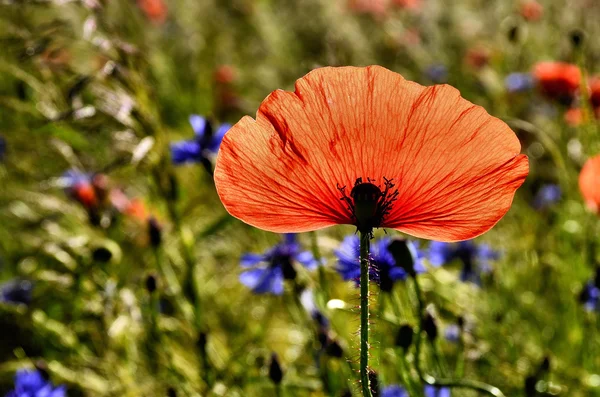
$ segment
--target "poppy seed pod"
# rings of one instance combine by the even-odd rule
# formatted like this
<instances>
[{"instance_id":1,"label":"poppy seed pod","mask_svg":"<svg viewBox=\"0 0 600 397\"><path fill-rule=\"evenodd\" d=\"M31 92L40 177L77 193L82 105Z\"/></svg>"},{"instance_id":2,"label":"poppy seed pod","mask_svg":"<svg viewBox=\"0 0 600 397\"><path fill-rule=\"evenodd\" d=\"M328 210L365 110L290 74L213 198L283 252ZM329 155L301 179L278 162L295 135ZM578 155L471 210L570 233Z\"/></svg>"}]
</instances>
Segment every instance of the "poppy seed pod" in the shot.
<instances>
[{"instance_id":1,"label":"poppy seed pod","mask_svg":"<svg viewBox=\"0 0 600 397\"><path fill-rule=\"evenodd\" d=\"M269 365L269 377L273 382L276 385L280 385L282 381L284 375L277 356L274 352L271 357L271 361Z\"/></svg>"},{"instance_id":2,"label":"poppy seed pod","mask_svg":"<svg viewBox=\"0 0 600 397\"><path fill-rule=\"evenodd\" d=\"M407 324L403 324L398 330L395 341L396 346L400 347L406 351L412 344L414 333L413 328Z\"/></svg>"}]
</instances>

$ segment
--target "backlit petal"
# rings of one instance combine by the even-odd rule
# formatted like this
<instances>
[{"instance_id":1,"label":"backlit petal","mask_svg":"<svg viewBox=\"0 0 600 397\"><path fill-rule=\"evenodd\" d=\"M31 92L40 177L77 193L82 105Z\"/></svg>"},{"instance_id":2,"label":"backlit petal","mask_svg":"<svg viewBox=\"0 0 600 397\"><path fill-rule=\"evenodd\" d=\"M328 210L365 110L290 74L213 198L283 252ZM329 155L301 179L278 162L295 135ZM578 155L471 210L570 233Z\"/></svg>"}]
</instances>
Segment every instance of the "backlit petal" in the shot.
<instances>
[{"instance_id":1,"label":"backlit petal","mask_svg":"<svg viewBox=\"0 0 600 397\"><path fill-rule=\"evenodd\" d=\"M520 186L528 172L527 158L519 155L520 145L515 135L503 122L490 116L481 108L461 98L456 90L448 86L423 87L381 67L373 66L365 68L344 67L317 69L296 82L296 92L274 91L260 106L256 120L246 116L225 134L218 157L215 173L216 187L223 203L231 214L256 227L277 232L302 232L339 224L355 223L337 186L345 186L348 194L357 178L372 178L381 185L383 178L394 179L400 195L382 224L416 236L447 241L471 238L490 229L509 209L515 189Z\"/></svg>"}]
</instances>

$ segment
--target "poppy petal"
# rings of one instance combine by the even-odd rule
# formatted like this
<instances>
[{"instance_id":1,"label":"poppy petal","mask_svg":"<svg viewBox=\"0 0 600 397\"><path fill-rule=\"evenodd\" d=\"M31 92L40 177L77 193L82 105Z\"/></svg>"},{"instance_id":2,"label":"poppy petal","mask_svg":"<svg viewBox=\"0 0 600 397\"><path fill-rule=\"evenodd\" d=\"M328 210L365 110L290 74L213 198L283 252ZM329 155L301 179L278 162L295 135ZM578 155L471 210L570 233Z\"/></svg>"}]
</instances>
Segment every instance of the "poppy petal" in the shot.
<instances>
[{"instance_id":1,"label":"poppy petal","mask_svg":"<svg viewBox=\"0 0 600 397\"><path fill-rule=\"evenodd\" d=\"M600 154L586 161L579 175L579 187L586 204L592 211L597 212L600 206Z\"/></svg>"},{"instance_id":2,"label":"poppy petal","mask_svg":"<svg viewBox=\"0 0 600 397\"><path fill-rule=\"evenodd\" d=\"M314 230L337 224L353 224L353 218L338 187L345 186L349 192L357 178L370 178L381 184L384 178L393 179L399 191L398 199L382 224L416 236L447 241L471 238L491 228L508 210L515 190L523 181L528 171L527 158L519 155L520 145L515 135L503 122L490 116L481 108L461 98L456 90L448 86L423 87L381 67L371 66L364 68L345 67L317 69L297 81L295 92L275 91L264 100L258 111L256 120L246 116L226 133L219 152L215 174L216 187L223 204L232 215L256 227L275 232L300 232Z\"/></svg>"}]
</instances>

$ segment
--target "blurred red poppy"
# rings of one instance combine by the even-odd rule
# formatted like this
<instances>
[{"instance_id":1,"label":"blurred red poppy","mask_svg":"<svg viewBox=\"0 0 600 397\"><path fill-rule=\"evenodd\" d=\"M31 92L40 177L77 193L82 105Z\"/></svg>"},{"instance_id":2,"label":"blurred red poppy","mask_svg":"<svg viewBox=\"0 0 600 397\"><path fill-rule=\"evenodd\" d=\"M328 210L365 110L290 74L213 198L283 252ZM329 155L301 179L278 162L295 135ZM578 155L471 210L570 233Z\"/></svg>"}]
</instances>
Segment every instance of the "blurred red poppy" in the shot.
<instances>
[{"instance_id":1,"label":"blurred red poppy","mask_svg":"<svg viewBox=\"0 0 600 397\"><path fill-rule=\"evenodd\" d=\"M167 17L167 7L163 0L137 0L138 7L139 7L149 20L158 24L161 24L165 22Z\"/></svg>"},{"instance_id":2,"label":"blurred red poppy","mask_svg":"<svg viewBox=\"0 0 600 397\"><path fill-rule=\"evenodd\" d=\"M533 74L538 83L540 89L543 94L552 99L565 100L572 100L577 92L581 82L581 73L578 67L572 64L561 62L540 62L535 65L533 70Z\"/></svg>"},{"instance_id":3,"label":"blurred red poppy","mask_svg":"<svg viewBox=\"0 0 600 397\"><path fill-rule=\"evenodd\" d=\"M387 12L387 7L388 5L386 0L348 0L348 8L354 12L359 13L366 14L370 14L376 17L383 17Z\"/></svg>"},{"instance_id":4,"label":"blurred red poppy","mask_svg":"<svg viewBox=\"0 0 600 397\"><path fill-rule=\"evenodd\" d=\"M229 84L233 83L236 79L237 75L235 68L229 65L221 65L215 70L214 77L215 81L220 84Z\"/></svg>"},{"instance_id":5,"label":"blurred red poppy","mask_svg":"<svg viewBox=\"0 0 600 397\"><path fill-rule=\"evenodd\" d=\"M420 8L422 0L392 0L392 4L397 6L401 8L410 9L416 9Z\"/></svg>"},{"instance_id":6,"label":"blurred red poppy","mask_svg":"<svg viewBox=\"0 0 600 397\"><path fill-rule=\"evenodd\" d=\"M600 77L595 77L590 80L589 86L590 98L590 102L595 111L597 116L600 115Z\"/></svg>"},{"instance_id":7,"label":"blurred red poppy","mask_svg":"<svg viewBox=\"0 0 600 397\"><path fill-rule=\"evenodd\" d=\"M520 13L523 18L529 21L536 21L540 20L543 14L543 6L535 0L529 0L521 3L520 9Z\"/></svg>"},{"instance_id":8,"label":"blurred red poppy","mask_svg":"<svg viewBox=\"0 0 600 397\"><path fill-rule=\"evenodd\" d=\"M295 92L274 91L261 104L255 120L246 115L225 136L218 155L215 173L216 188L225 208L234 216L256 227L275 232L303 232L340 224L353 224L364 232L376 227L393 228L414 236L445 241L454 241L472 238L490 229L509 209L516 189L522 184L528 172L528 158L520 153L520 141L504 122L491 116L482 108L463 99L457 90L447 85L427 87L408 81L399 75L377 65L364 68L348 67L316 69L296 82Z\"/></svg>"},{"instance_id":9,"label":"blurred red poppy","mask_svg":"<svg viewBox=\"0 0 600 397\"><path fill-rule=\"evenodd\" d=\"M98 201L94 187L89 183L85 182L81 182L72 187L72 191L73 197L85 207L89 209L94 207L97 205Z\"/></svg>"},{"instance_id":10,"label":"blurred red poppy","mask_svg":"<svg viewBox=\"0 0 600 397\"><path fill-rule=\"evenodd\" d=\"M597 155L587 160L579 175L579 187L586 204L590 210L597 212L600 207L600 155Z\"/></svg>"}]
</instances>

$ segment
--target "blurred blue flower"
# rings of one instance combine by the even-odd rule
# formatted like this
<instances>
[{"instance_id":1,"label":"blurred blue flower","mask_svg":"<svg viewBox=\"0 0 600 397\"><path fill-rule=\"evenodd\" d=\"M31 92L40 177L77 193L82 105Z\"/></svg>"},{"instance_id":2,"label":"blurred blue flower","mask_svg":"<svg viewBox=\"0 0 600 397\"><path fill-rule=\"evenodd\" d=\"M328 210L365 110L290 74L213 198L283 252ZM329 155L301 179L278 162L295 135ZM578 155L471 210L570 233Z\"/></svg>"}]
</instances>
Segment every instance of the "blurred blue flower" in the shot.
<instances>
[{"instance_id":1,"label":"blurred blue flower","mask_svg":"<svg viewBox=\"0 0 600 397\"><path fill-rule=\"evenodd\" d=\"M428 79L434 83L438 84L447 82L448 76L448 70L446 66L442 64L435 64L431 65L425 69L425 75Z\"/></svg>"},{"instance_id":2,"label":"blurred blue flower","mask_svg":"<svg viewBox=\"0 0 600 397\"><path fill-rule=\"evenodd\" d=\"M410 397L408 393L403 387L396 385L392 385L390 386L384 387L381 393L381 397Z\"/></svg>"},{"instance_id":3,"label":"blurred blue flower","mask_svg":"<svg viewBox=\"0 0 600 397\"><path fill-rule=\"evenodd\" d=\"M30 281L24 280L20 280L16 279L0 284L0 303L24 304L26 305L31 302L32 296L33 285Z\"/></svg>"},{"instance_id":4,"label":"blurred blue flower","mask_svg":"<svg viewBox=\"0 0 600 397\"><path fill-rule=\"evenodd\" d=\"M189 121L194 132L194 139L175 142L171 143L171 157L174 164L178 165L186 163L202 163L205 167L210 165L209 156L216 154L225 134L231 127L229 124L222 124L215 132L209 121L205 118L198 115L191 115Z\"/></svg>"},{"instance_id":5,"label":"blurred blue flower","mask_svg":"<svg viewBox=\"0 0 600 397\"><path fill-rule=\"evenodd\" d=\"M511 73L506 77L504 82L506 88L508 92L515 93L528 91L534 87L534 79L530 74L526 73Z\"/></svg>"},{"instance_id":6,"label":"blurred blue flower","mask_svg":"<svg viewBox=\"0 0 600 397\"><path fill-rule=\"evenodd\" d=\"M6 397L67 397L65 386L59 386L55 388L49 381L45 379L39 371L24 369L22 370L18 370L15 376L15 388L6 395Z\"/></svg>"},{"instance_id":7,"label":"blurred blue flower","mask_svg":"<svg viewBox=\"0 0 600 397\"><path fill-rule=\"evenodd\" d=\"M584 306L586 310L591 311L597 310L600 311L600 266L596 270L595 276L585 284L579 296L580 301Z\"/></svg>"},{"instance_id":8,"label":"blurred blue flower","mask_svg":"<svg viewBox=\"0 0 600 397\"><path fill-rule=\"evenodd\" d=\"M456 243L448 243L432 241L429 247L428 254L428 258L433 266L440 266L448 264L456 260L460 260L463 265L460 276L461 281L470 281L479 285L481 282L481 275L491 272L491 261L499 259L500 253L494 250L487 244L477 244L472 240L469 240Z\"/></svg>"},{"instance_id":9,"label":"blurred blue flower","mask_svg":"<svg viewBox=\"0 0 600 397\"><path fill-rule=\"evenodd\" d=\"M74 169L70 169L62 174L60 178L60 185L68 191L70 191L76 186L86 184L91 184L93 176L92 174L84 173L78 170Z\"/></svg>"},{"instance_id":10,"label":"blurred blue flower","mask_svg":"<svg viewBox=\"0 0 600 397\"><path fill-rule=\"evenodd\" d=\"M404 268L396 263L388 248L392 239L388 237L384 237L371 244L370 256L371 264L369 271L370 280L377 282L383 291L391 291L393 284L397 281L406 279L408 274ZM334 250L334 254L338 257L338 265L337 270L344 280L353 280L360 286L360 243L358 235L352 235L344 238L338 249ZM414 243L407 241L409 249L413 255L414 268L417 273L421 273L425 271L424 267L421 260L422 256Z\"/></svg>"},{"instance_id":11,"label":"blurred blue flower","mask_svg":"<svg viewBox=\"0 0 600 397\"><path fill-rule=\"evenodd\" d=\"M296 240L296 234L286 234L283 241L262 254L244 254L241 258L240 263L243 268L254 267L240 274L241 283L252 289L256 294L269 293L279 295L283 293L283 283L284 279L295 279L297 273L294 267L294 262L298 262L308 269L314 269L318 266L318 262L309 251L301 251L300 245Z\"/></svg>"},{"instance_id":12,"label":"blurred blue flower","mask_svg":"<svg viewBox=\"0 0 600 397\"><path fill-rule=\"evenodd\" d=\"M0 162L4 160L4 158L6 151L6 142L5 138L1 135L0 136Z\"/></svg>"},{"instance_id":13,"label":"blurred blue flower","mask_svg":"<svg viewBox=\"0 0 600 397\"><path fill-rule=\"evenodd\" d=\"M562 192L559 186L554 184L546 184L541 187L537 192L535 196L532 204L535 209L540 210L548 207L557 202L561 199Z\"/></svg>"},{"instance_id":14,"label":"blurred blue flower","mask_svg":"<svg viewBox=\"0 0 600 397\"><path fill-rule=\"evenodd\" d=\"M438 387L429 385L425 385L424 391L425 397L451 397L451 393L450 388L446 387Z\"/></svg>"},{"instance_id":15,"label":"blurred blue flower","mask_svg":"<svg viewBox=\"0 0 600 397\"><path fill-rule=\"evenodd\" d=\"M456 324L452 324L447 327L446 328L444 333L445 339L451 342L455 343L459 342L461 333L461 331L460 327Z\"/></svg>"},{"instance_id":16,"label":"blurred blue flower","mask_svg":"<svg viewBox=\"0 0 600 397\"><path fill-rule=\"evenodd\" d=\"M425 385L424 389L424 393L425 397L451 397L450 388L444 387L438 387L429 385ZM407 391L403 387L396 385L392 385L384 388L381 393L381 397L410 397Z\"/></svg>"}]
</instances>

